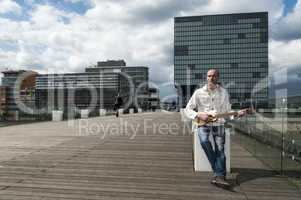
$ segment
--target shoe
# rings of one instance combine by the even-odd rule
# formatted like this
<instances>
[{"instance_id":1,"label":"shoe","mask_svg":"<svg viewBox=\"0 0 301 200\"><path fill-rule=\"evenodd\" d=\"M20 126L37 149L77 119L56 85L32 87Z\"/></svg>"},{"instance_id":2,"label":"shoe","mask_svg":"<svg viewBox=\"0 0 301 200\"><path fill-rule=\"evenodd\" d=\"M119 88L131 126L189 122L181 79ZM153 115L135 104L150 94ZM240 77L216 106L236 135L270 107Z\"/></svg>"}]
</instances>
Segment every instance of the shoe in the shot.
<instances>
[{"instance_id":1,"label":"shoe","mask_svg":"<svg viewBox=\"0 0 301 200\"><path fill-rule=\"evenodd\" d=\"M222 185L225 186L230 186L230 184L229 184L224 176L220 176L216 177L215 181L216 179L216 184Z\"/></svg>"},{"instance_id":2,"label":"shoe","mask_svg":"<svg viewBox=\"0 0 301 200\"><path fill-rule=\"evenodd\" d=\"M218 177L214 176L211 180L211 184L216 184L217 180L215 179Z\"/></svg>"}]
</instances>

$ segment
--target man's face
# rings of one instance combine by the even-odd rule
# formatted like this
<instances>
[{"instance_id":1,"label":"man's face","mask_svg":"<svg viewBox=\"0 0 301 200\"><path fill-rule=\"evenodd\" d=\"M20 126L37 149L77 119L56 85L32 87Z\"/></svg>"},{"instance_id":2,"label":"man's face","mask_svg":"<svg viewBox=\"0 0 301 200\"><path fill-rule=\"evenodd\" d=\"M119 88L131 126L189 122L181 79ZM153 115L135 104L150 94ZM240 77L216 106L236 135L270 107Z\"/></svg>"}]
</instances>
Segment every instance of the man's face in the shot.
<instances>
[{"instance_id":1,"label":"man's face","mask_svg":"<svg viewBox=\"0 0 301 200\"><path fill-rule=\"evenodd\" d=\"M215 70L209 70L207 73L207 82L210 84L217 84L218 80L218 72Z\"/></svg>"}]
</instances>

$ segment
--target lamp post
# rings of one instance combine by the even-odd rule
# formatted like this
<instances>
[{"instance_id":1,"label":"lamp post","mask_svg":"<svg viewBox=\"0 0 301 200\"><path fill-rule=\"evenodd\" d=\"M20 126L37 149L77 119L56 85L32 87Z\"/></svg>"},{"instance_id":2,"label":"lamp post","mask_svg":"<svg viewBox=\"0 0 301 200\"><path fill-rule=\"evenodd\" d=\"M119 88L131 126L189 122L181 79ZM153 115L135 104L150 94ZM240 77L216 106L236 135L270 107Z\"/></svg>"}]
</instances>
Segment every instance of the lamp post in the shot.
<instances>
[{"instance_id":1,"label":"lamp post","mask_svg":"<svg viewBox=\"0 0 301 200\"><path fill-rule=\"evenodd\" d=\"M187 104L189 97L190 99L191 89L191 67L189 64L186 68L186 87L187 85L186 90L185 105Z\"/></svg>"}]
</instances>

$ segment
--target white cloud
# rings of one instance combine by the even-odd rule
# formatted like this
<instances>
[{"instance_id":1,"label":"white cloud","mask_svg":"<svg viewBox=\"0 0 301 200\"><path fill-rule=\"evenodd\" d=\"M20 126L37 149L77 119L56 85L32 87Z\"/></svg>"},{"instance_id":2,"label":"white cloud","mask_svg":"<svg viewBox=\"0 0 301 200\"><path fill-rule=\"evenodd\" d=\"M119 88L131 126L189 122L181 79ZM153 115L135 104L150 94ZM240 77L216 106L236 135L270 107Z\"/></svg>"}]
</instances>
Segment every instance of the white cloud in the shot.
<instances>
[{"instance_id":1,"label":"white cloud","mask_svg":"<svg viewBox=\"0 0 301 200\"><path fill-rule=\"evenodd\" d=\"M257 12L268 11L270 16L270 20L274 23L274 21L281 17L284 8L282 0L251 0L253 1L247 0L238 0L240 1L234 0L210 0L207 5L206 4L202 10L202 12L203 12L207 14L213 14L230 13L251 12ZM194 13L197 14L197 10L195 10Z\"/></svg>"},{"instance_id":2,"label":"white cloud","mask_svg":"<svg viewBox=\"0 0 301 200\"><path fill-rule=\"evenodd\" d=\"M26 66L30 65L29 66L37 63L36 58L37 57L33 57L35 56L29 53L31 52L25 51L21 51L16 54L16 62L21 66Z\"/></svg>"},{"instance_id":3,"label":"white cloud","mask_svg":"<svg viewBox=\"0 0 301 200\"><path fill-rule=\"evenodd\" d=\"M145 65L150 67L150 80L157 83L173 82L173 20L174 16L191 15L199 15L223 13L251 12L268 11L271 25L270 30L277 30L280 20L286 30L297 32L301 26L299 21L300 17L300 2L293 13L283 18L281 17L283 10L283 0L239 0L162 0L100 0L82 1L90 3L91 7L82 15L75 14L60 10L49 4L32 4L34 0L26 0L33 5L29 21L15 22L8 19L0 19L0 26L6 29L0 29L0 46L1 40L9 41L17 45L17 51L0 51L0 66L10 65L15 67L24 68L32 66L43 66L39 71L68 72L83 71L85 67L98 61L109 59L125 59L128 65ZM271 39L270 44L270 52L271 66L276 69L283 66L288 67L296 66L301 64L298 55L301 45L299 40L282 42ZM74 3L82 0L64 0Z\"/></svg>"},{"instance_id":4,"label":"white cloud","mask_svg":"<svg viewBox=\"0 0 301 200\"><path fill-rule=\"evenodd\" d=\"M22 13L22 9L19 4L18 4L15 2L11 0L1 0L0 3L0 14L11 13L18 14L18 15Z\"/></svg>"},{"instance_id":5,"label":"white cloud","mask_svg":"<svg viewBox=\"0 0 301 200\"><path fill-rule=\"evenodd\" d=\"M0 49L0 59L1 67L0 69L3 70L12 66L13 66L14 62L12 61L15 59L16 55L16 53L12 51L4 51Z\"/></svg>"},{"instance_id":6,"label":"white cloud","mask_svg":"<svg viewBox=\"0 0 301 200\"><path fill-rule=\"evenodd\" d=\"M66 2L76 3L84 1L85 0L63 0Z\"/></svg>"},{"instance_id":7,"label":"white cloud","mask_svg":"<svg viewBox=\"0 0 301 200\"><path fill-rule=\"evenodd\" d=\"M21 29L20 28L20 24L19 22L15 22L8 19L0 18L0 27L6 27L4 28L0 28L0 41L11 41L11 42L15 41L20 37L20 33Z\"/></svg>"},{"instance_id":8,"label":"white cloud","mask_svg":"<svg viewBox=\"0 0 301 200\"><path fill-rule=\"evenodd\" d=\"M297 40L287 41L278 41L272 40L270 43L270 56L269 54L270 60L271 68L270 68L272 72L275 71L285 68L289 69L298 68L301 70L301 61L300 57L301 47L301 39Z\"/></svg>"},{"instance_id":9,"label":"white cloud","mask_svg":"<svg viewBox=\"0 0 301 200\"><path fill-rule=\"evenodd\" d=\"M64 0L65 2L76 3L82 2L85 3L89 3L89 0Z\"/></svg>"},{"instance_id":10,"label":"white cloud","mask_svg":"<svg viewBox=\"0 0 301 200\"><path fill-rule=\"evenodd\" d=\"M273 72L285 69L291 73L296 72L300 73L301 69L301 60L300 56L301 48L301 24L300 20L301 16L301 2L298 1L293 11L286 16L280 18L278 22L277 22L272 26L270 31L271 33L270 35L272 38L269 43L270 47L270 56L269 54L270 62L270 72L273 73Z\"/></svg>"},{"instance_id":11,"label":"white cloud","mask_svg":"<svg viewBox=\"0 0 301 200\"><path fill-rule=\"evenodd\" d=\"M35 2L35 0L24 0L24 3L28 5L33 5Z\"/></svg>"},{"instance_id":12,"label":"white cloud","mask_svg":"<svg viewBox=\"0 0 301 200\"><path fill-rule=\"evenodd\" d=\"M76 14L68 13L64 11L56 9L55 7L45 4L47 5L42 5L36 6L34 10L31 13L31 18L30 20L32 24L32 28L37 29L48 29L50 30L54 28L60 28L61 25L65 23L66 20L69 20L76 16Z\"/></svg>"},{"instance_id":13,"label":"white cloud","mask_svg":"<svg viewBox=\"0 0 301 200\"><path fill-rule=\"evenodd\" d=\"M299 1L298 1L293 11L286 16L280 19L277 24L272 30L272 35L277 39L283 40L287 40L301 38L301 2Z\"/></svg>"}]
</instances>

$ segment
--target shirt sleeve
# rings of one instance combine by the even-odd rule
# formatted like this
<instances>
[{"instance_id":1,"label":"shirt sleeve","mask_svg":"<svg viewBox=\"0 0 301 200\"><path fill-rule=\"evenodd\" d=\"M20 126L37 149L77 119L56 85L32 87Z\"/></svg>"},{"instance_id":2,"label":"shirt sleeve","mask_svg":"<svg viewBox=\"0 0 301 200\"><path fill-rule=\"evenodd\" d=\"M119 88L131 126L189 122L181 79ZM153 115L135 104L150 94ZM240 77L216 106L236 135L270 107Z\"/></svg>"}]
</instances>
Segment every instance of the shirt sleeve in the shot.
<instances>
[{"instance_id":1,"label":"shirt sleeve","mask_svg":"<svg viewBox=\"0 0 301 200\"><path fill-rule=\"evenodd\" d=\"M186 106L185 111L186 116L191 119L195 119L196 115L197 117L197 112L194 110L197 108L196 99L196 92L194 92Z\"/></svg>"}]
</instances>

